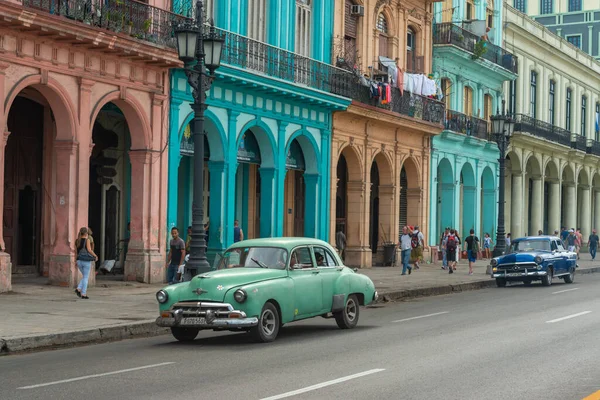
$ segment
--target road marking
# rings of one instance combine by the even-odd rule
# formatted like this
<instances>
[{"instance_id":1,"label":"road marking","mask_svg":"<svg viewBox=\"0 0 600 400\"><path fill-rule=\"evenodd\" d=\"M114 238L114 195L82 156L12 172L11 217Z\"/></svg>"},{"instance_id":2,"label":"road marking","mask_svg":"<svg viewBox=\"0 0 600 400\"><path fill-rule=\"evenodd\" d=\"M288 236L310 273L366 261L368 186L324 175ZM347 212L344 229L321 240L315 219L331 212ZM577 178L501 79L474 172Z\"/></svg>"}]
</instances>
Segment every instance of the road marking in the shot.
<instances>
[{"instance_id":1,"label":"road marking","mask_svg":"<svg viewBox=\"0 0 600 400\"><path fill-rule=\"evenodd\" d=\"M583 399L581 400L600 400L600 390L596 392L591 394Z\"/></svg>"},{"instance_id":2,"label":"road marking","mask_svg":"<svg viewBox=\"0 0 600 400\"><path fill-rule=\"evenodd\" d=\"M419 319L435 316L450 313L447 311L443 312L441 312L430 314L419 316L402 319L393 321L391 322L395 323L402 322Z\"/></svg>"},{"instance_id":3,"label":"road marking","mask_svg":"<svg viewBox=\"0 0 600 400\"><path fill-rule=\"evenodd\" d=\"M591 311L585 311L579 313L570 315L552 320L546 321L546 323L553 323L558 322L569 319L577 317L591 313Z\"/></svg>"},{"instance_id":4,"label":"road marking","mask_svg":"<svg viewBox=\"0 0 600 400\"><path fill-rule=\"evenodd\" d=\"M568 289L555 292L551 293L554 294L558 294L562 293L567 292L578 290L580 289L578 288L571 288L573 289Z\"/></svg>"},{"instance_id":5,"label":"road marking","mask_svg":"<svg viewBox=\"0 0 600 400\"><path fill-rule=\"evenodd\" d=\"M344 382L350 380L385 371L385 369L374 369L366 371L329 381L324 382L304 388L293 391L287 392L282 394L261 399L262 400L276 400L294 396L326 387Z\"/></svg>"},{"instance_id":6,"label":"road marking","mask_svg":"<svg viewBox=\"0 0 600 400\"><path fill-rule=\"evenodd\" d=\"M16 389L32 389L36 388L43 387L65 383L68 383L83 380L100 377L107 376L129 372L159 367L167 365L174 364L174 362L163 362L165 363L155 364L149 365L126 369L104 373L90 375L74 378L51 382L21 387Z\"/></svg>"}]
</instances>

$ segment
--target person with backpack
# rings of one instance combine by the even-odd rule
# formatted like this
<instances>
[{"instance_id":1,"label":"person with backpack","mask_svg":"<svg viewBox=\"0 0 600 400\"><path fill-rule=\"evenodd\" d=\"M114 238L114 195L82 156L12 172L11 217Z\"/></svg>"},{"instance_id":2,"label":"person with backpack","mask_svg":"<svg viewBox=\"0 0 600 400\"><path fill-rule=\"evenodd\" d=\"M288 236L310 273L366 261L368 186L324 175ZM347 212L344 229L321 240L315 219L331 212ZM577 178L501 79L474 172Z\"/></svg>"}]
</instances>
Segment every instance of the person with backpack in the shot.
<instances>
[{"instance_id":1,"label":"person with backpack","mask_svg":"<svg viewBox=\"0 0 600 400\"><path fill-rule=\"evenodd\" d=\"M415 226L411 233L411 245L412 249L411 254L411 259L414 260L414 267L416 270L419 269L419 262L422 261L423 254L424 238L423 234L419 230L419 226Z\"/></svg>"},{"instance_id":2,"label":"person with backpack","mask_svg":"<svg viewBox=\"0 0 600 400\"><path fill-rule=\"evenodd\" d=\"M407 226L404 226L400 238L401 257L403 268L402 275L406 275L407 271L410 276L412 269L410 266L410 260L412 249L412 236Z\"/></svg>"},{"instance_id":3,"label":"person with backpack","mask_svg":"<svg viewBox=\"0 0 600 400\"><path fill-rule=\"evenodd\" d=\"M456 253L458 245L458 239L455 233L456 233L454 229L451 229L446 239L446 249L448 265L449 274L452 274L456 268Z\"/></svg>"},{"instance_id":4,"label":"person with backpack","mask_svg":"<svg viewBox=\"0 0 600 400\"><path fill-rule=\"evenodd\" d=\"M473 275L473 266L474 262L476 262L479 249L479 240L474 233L474 229L470 229L470 235L465 240L464 244L466 248L468 257L469 265L469 271L468 275Z\"/></svg>"}]
</instances>

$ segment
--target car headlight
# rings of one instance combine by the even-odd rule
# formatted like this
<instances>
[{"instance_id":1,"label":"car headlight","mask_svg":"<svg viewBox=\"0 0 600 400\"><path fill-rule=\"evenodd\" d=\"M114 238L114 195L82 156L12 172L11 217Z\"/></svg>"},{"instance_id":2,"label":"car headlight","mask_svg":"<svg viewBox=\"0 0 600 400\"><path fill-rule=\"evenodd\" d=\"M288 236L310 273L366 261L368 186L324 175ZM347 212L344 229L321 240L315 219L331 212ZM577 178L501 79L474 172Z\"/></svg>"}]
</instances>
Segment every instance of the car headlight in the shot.
<instances>
[{"instance_id":1,"label":"car headlight","mask_svg":"<svg viewBox=\"0 0 600 400\"><path fill-rule=\"evenodd\" d=\"M494 258L494 259L491 260L490 263L492 267L494 267L498 265L498 260Z\"/></svg>"},{"instance_id":2,"label":"car headlight","mask_svg":"<svg viewBox=\"0 0 600 400\"><path fill-rule=\"evenodd\" d=\"M162 304L167 302L168 298L168 295L166 291L162 290L161 290L156 293L156 298L158 302Z\"/></svg>"},{"instance_id":3,"label":"car headlight","mask_svg":"<svg viewBox=\"0 0 600 400\"><path fill-rule=\"evenodd\" d=\"M247 298L247 293L243 290L241 289L239 289L234 292L234 299L239 303L243 303Z\"/></svg>"},{"instance_id":4,"label":"car headlight","mask_svg":"<svg viewBox=\"0 0 600 400\"><path fill-rule=\"evenodd\" d=\"M544 261L543 260L541 256L536 256L534 261L535 261L536 264L540 264Z\"/></svg>"}]
</instances>

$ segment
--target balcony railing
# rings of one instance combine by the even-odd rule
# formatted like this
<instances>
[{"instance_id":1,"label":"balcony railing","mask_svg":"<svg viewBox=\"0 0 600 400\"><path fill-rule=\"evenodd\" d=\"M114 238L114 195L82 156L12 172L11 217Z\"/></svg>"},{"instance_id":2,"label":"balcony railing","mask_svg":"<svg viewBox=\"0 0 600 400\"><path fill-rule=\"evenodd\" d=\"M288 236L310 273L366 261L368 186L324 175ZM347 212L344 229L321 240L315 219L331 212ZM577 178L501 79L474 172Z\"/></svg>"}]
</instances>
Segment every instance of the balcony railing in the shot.
<instances>
[{"instance_id":1,"label":"balcony railing","mask_svg":"<svg viewBox=\"0 0 600 400\"><path fill-rule=\"evenodd\" d=\"M562 128L557 127L551 124L544 122L523 114L517 114L515 117L515 131L520 132L527 132L538 137L546 139L555 143L570 147L571 145L571 132Z\"/></svg>"},{"instance_id":2,"label":"balcony railing","mask_svg":"<svg viewBox=\"0 0 600 400\"><path fill-rule=\"evenodd\" d=\"M174 27L186 20L183 16L134 0L21 0L24 7L63 17L117 33L123 33L133 37L169 47L175 48Z\"/></svg>"},{"instance_id":3,"label":"balcony railing","mask_svg":"<svg viewBox=\"0 0 600 400\"><path fill-rule=\"evenodd\" d=\"M600 156L600 142L596 141L597 140L592 140L591 142L591 146L587 147L586 151L588 154L592 154L598 156Z\"/></svg>"},{"instance_id":4,"label":"balcony railing","mask_svg":"<svg viewBox=\"0 0 600 400\"><path fill-rule=\"evenodd\" d=\"M444 103L419 95L412 94L406 91L402 95L397 87L391 87L392 97L391 103L383 104L377 99L371 97L370 88L357 83L354 88L351 98L361 103L369 105L421 120L439 124L443 123L445 108Z\"/></svg>"},{"instance_id":5,"label":"balcony railing","mask_svg":"<svg viewBox=\"0 0 600 400\"><path fill-rule=\"evenodd\" d=\"M446 110L446 116L445 129L450 130L454 132L476 137L485 140L490 140L488 132L488 124L486 120L481 119L471 116L471 117L459 112L451 110Z\"/></svg>"},{"instance_id":6,"label":"balcony railing","mask_svg":"<svg viewBox=\"0 0 600 400\"><path fill-rule=\"evenodd\" d=\"M582 151L587 152L587 140L585 136L579 135L574 135L573 137L572 135L571 147L578 150ZM573 138L575 139L573 142Z\"/></svg>"},{"instance_id":7,"label":"balcony railing","mask_svg":"<svg viewBox=\"0 0 600 400\"><path fill-rule=\"evenodd\" d=\"M483 51L480 55L480 57L501 66L506 69L517 74L517 57L504 49L489 42L482 42L481 46L485 45L484 50L478 50L477 44L481 41L480 37L452 23L439 23L434 26L433 33L433 37L434 45L453 45L474 54L475 52Z\"/></svg>"}]
</instances>

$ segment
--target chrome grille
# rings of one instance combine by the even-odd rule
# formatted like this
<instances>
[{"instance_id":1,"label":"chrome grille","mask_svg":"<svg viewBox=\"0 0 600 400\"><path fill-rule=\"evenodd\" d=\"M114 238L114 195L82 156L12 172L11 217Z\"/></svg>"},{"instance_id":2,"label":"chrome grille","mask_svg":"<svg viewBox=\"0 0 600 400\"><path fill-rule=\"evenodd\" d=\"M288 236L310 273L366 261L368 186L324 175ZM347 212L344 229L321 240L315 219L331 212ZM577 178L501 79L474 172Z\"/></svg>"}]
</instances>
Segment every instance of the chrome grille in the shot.
<instances>
[{"instance_id":1,"label":"chrome grille","mask_svg":"<svg viewBox=\"0 0 600 400\"><path fill-rule=\"evenodd\" d=\"M173 305L171 309L173 311L179 311L183 317L206 317L208 311L217 317L227 317L232 310L233 312L233 308L230 304L224 303L206 302L188 301L180 302Z\"/></svg>"}]
</instances>

